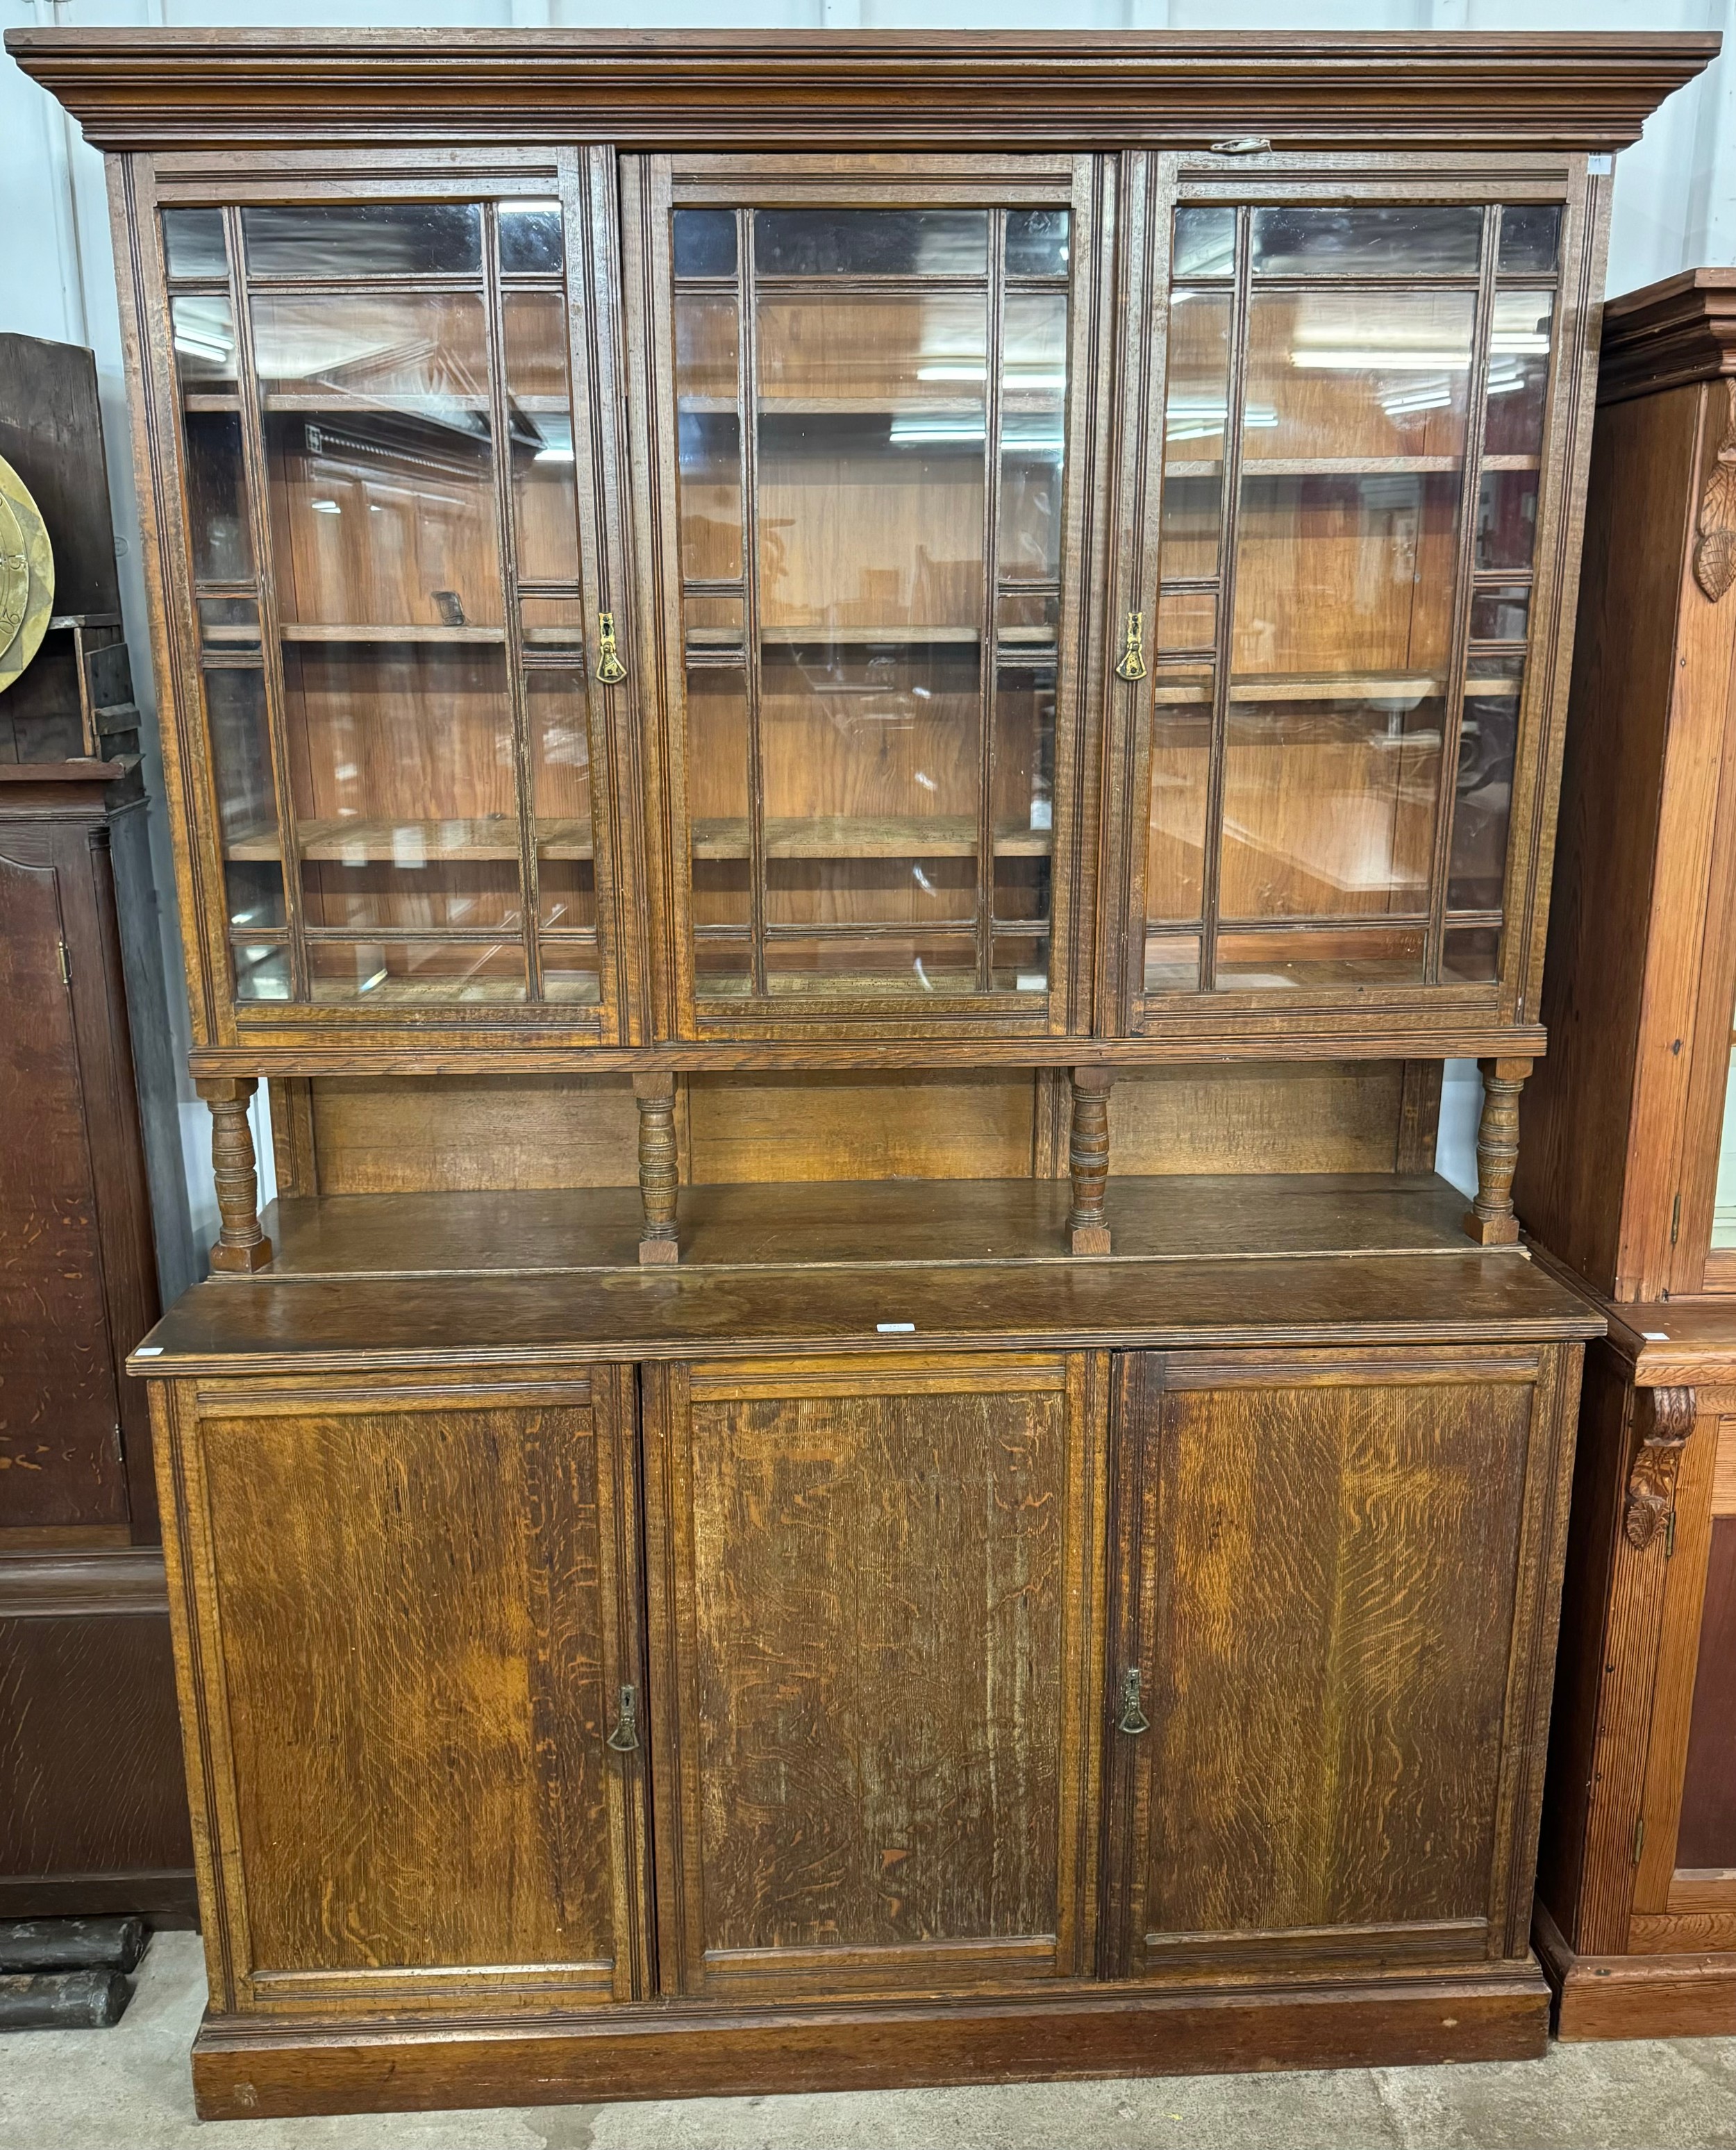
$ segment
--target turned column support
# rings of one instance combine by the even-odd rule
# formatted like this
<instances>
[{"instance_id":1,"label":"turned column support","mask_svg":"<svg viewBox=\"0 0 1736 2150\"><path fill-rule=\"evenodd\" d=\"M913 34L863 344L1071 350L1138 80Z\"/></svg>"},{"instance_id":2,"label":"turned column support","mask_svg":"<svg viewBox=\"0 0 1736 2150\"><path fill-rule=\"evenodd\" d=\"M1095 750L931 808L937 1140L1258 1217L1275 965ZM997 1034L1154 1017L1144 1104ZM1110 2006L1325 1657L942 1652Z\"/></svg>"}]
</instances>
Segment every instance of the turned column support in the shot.
<instances>
[{"instance_id":1,"label":"turned column support","mask_svg":"<svg viewBox=\"0 0 1736 2150\"><path fill-rule=\"evenodd\" d=\"M1480 1060L1484 1093L1476 1142L1478 1190L1471 1208L1465 1219L1465 1228L1471 1238L1485 1246L1516 1243L1520 1228L1513 1209L1511 1189L1518 1153L1518 1106L1521 1090L1533 1066L1530 1058Z\"/></svg>"},{"instance_id":2,"label":"turned column support","mask_svg":"<svg viewBox=\"0 0 1736 2150\"><path fill-rule=\"evenodd\" d=\"M1108 1254L1111 1250L1111 1235L1106 1214L1106 1194L1109 1158L1108 1103L1113 1072L1107 1067L1078 1067L1071 1072L1071 1119L1069 1154L1072 1200L1068 1227L1071 1251L1075 1254Z\"/></svg>"},{"instance_id":3,"label":"turned column support","mask_svg":"<svg viewBox=\"0 0 1736 2150\"><path fill-rule=\"evenodd\" d=\"M212 1161L220 1221L220 1237L209 1251L210 1266L214 1272L248 1274L264 1268L272 1260L272 1245L259 1225L256 1160L247 1111L258 1084L253 1078L199 1078L195 1088L212 1113Z\"/></svg>"},{"instance_id":4,"label":"turned column support","mask_svg":"<svg viewBox=\"0 0 1736 2150\"><path fill-rule=\"evenodd\" d=\"M638 1177L643 1215L638 1255L641 1264L674 1264L679 1259L677 1205L679 1183L679 1158L674 1121L675 1079L672 1074L634 1075L633 1085L638 1115Z\"/></svg>"}]
</instances>

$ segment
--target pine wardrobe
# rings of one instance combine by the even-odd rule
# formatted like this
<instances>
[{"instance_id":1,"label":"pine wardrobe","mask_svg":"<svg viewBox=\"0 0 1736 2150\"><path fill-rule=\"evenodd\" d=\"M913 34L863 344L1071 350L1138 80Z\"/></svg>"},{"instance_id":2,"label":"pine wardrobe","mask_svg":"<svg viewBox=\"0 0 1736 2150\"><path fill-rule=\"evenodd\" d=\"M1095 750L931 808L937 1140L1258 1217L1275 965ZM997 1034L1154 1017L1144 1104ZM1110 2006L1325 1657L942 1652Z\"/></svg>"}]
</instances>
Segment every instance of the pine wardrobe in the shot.
<instances>
[{"instance_id":1,"label":"pine wardrobe","mask_svg":"<svg viewBox=\"0 0 1736 2150\"><path fill-rule=\"evenodd\" d=\"M8 46L108 153L194 1034L224 1221L213 1270L146 1339L211 1990L193 2070L207 2116L1520 2055L1542 2051L1549 1996L1528 1937L1580 1356L1602 1317L1520 1247L1511 1193L1520 1091L1545 1042L1539 1000L1612 155L1717 48L1706 38L26 32ZM1431 1170L1444 1059L1482 1062L1479 1189L1470 1204ZM269 1080L279 1199L260 1214L247 1112Z\"/></svg>"}]
</instances>

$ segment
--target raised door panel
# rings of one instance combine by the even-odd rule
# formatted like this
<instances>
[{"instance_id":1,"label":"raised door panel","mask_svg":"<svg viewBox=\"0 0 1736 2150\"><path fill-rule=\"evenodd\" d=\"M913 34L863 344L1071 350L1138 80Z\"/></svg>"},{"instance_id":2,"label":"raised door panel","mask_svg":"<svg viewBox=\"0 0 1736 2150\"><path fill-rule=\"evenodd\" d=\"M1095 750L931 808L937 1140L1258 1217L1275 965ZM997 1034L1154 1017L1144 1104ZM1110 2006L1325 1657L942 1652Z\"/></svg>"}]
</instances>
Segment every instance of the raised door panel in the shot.
<instances>
[{"instance_id":1,"label":"raised door panel","mask_svg":"<svg viewBox=\"0 0 1736 2150\"><path fill-rule=\"evenodd\" d=\"M1147 1976L1209 1963L1283 1965L1477 1958L1511 1952L1508 1888L1518 1803L1531 1796L1521 1773L1536 1707L1528 1668L1543 1490L1537 1456L1537 1351L1418 1352L1408 1355L1249 1353L1245 1363L1150 1356L1125 1360L1118 1390L1118 1483L1125 1566L1112 1720L1112 1898L1120 1909L1106 1952L1114 1971Z\"/></svg>"},{"instance_id":2,"label":"raised door panel","mask_svg":"<svg viewBox=\"0 0 1736 2150\"><path fill-rule=\"evenodd\" d=\"M1088 1965L1099 1557L1101 1360L1035 1355L927 1363L894 1359L647 1369L647 1505L652 1601L662 1985L668 1992L747 1998L956 1989L1077 1976Z\"/></svg>"},{"instance_id":3,"label":"raised door panel","mask_svg":"<svg viewBox=\"0 0 1736 2150\"><path fill-rule=\"evenodd\" d=\"M579 2006L633 1997L644 1989L640 1754L610 1746L636 1739L638 1713L630 1373L599 1370L594 1402L583 1381L492 1395L206 1396L175 1427L176 1537L193 1603L182 1670L194 1683L195 1793L209 1790L207 1909L220 1960L214 1988L233 2008Z\"/></svg>"},{"instance_id":4,"label":"raised door panel","mask_svg":"<svg viewBox=\"0 0 1736 2150\"><path fill-rule=\"evenodd\" d=\"M68 975L61 877L37 836L14 831L5 840L15 852L28 846L32 857L0 855L0 1059L7 1103L0 1155L0 1528L124 1524L128 1504L84 1088Z\"/></svg>"}]
</instances>

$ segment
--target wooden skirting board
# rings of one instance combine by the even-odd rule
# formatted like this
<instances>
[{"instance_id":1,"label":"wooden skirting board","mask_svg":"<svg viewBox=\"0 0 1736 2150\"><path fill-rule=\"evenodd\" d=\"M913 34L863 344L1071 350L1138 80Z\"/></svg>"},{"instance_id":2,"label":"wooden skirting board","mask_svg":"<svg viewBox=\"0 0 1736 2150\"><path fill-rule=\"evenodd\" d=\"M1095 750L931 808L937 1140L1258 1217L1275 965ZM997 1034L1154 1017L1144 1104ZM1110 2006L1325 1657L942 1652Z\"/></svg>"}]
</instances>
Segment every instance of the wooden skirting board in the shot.
<instances>
[{"instance_id":1,"label":"wooden skirting board","mask_svg":"<svg viewBox=\"0 0 1736 2150\"><path fill-rule=\"evenodd\" d=\"M1596 1956L1577 1955L1563 1940L1545 1908L1537 1906L1532 1937L1555 1998L1554 2034L1563 2041L1736 2035L1736 1952Z\"/></svg>"},{"instance_id":2,"label":"wooden skirting board","mask_svg":"<svg viewBox=\"0 0 1736 2150\"><path fill-rule=\"evenodd\" d=\"M280 2026L208 2016L193 2049L193 2073L198 2114L206 2120L716 2095L915 2087L967 2083L1515 2060L1541 2057L1547 2047L1549 1988L1534 1960L1422 1978L1190 1991L1093 1991L1072 1996L745 2010L609 2008L605 2020L561 2016L394 2023L376 2031L302 2019Z\"/></svg>"}]
</instances>

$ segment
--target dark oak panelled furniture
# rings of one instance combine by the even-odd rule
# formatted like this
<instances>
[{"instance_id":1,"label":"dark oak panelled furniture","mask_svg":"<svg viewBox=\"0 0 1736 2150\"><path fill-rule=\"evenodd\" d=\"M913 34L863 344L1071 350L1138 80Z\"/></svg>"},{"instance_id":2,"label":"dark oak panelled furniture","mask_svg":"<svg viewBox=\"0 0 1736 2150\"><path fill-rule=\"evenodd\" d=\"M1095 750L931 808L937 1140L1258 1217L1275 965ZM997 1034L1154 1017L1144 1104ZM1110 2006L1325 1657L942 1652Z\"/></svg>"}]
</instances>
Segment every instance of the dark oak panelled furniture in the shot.
<instances>
[{"instance_id":1,"label":"dark oak panelled furniture","mask_svg":"<svg viewBox=\"0 0 1736 2150\"><path fill-rule=\"evenodd\" d=\"M1562 2036L1663 2036L1736 2030L1736 1213L1732 1212L1733 1126L1727 1103L1736 990L1736 730L1729 717L1736 666L1736 270L1699 269L1611 303L1606 318L1546 1012L1553 1044L1544 1080L1525 1106L1521 1208L1540 1245L1600 1294L1611 1328L1588 1361L1540 1885L1538 1944L1557 1990Z\"/></svg>"},{"instance_id":2,"label":"dark oak panelled furniture","mask_svg":"<svg viewBox=\"0 0 1736 2150\"><path fill-rule=\"evenodd\" d=\"M124 1370L126 1354L159 1314L159 1266L174 1291L189 1281L191 1256L136 735L106 485L94 364L88 351L22 336L0 336L0 505L15 484L38 505L54 582L50 610L23 664L18 583L0 572L0 1919L121 1911L189 1924L196 1905L147 1405ZM8 507L0 553L17 543L20 522Z\"/></svg>"},{"instance_id":3,"label":"dark oak panelled furniture","mask_svg":"<svg viewBox=\"0 0 1736 2150\"><path fill-rule=\"evenodd\" d=\"M153 572L199 1080L216 1117L217 1269L147 1340L211 1983L194 2075L207 2115L1536 2053L1548 2002L1527 1933L1580 1351L1600 1317L1516 1244L1515 1103L1533 1059L1612 154L1715 48L1708 39L27 34L10 47L108 151ZM1480 1057L1486 1092L1473 1205L1431 1172L1443 1059ZM270 1080L279 1199L260 1215L246 1113Z\"/></svg>"}]
</instances>

